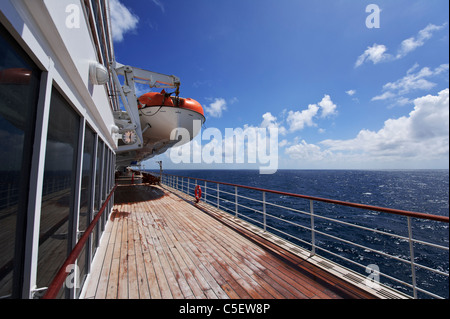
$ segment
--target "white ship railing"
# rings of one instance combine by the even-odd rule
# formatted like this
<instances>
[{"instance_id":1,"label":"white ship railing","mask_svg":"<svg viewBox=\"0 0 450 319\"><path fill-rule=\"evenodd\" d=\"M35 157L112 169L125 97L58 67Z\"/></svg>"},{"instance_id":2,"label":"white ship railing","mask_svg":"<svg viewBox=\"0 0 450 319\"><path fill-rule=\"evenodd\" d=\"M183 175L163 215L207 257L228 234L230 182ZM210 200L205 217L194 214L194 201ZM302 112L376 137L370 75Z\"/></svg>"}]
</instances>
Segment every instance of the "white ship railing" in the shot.
<instances>
[{"instance_id":1,"label":"white ship railing","mask_svg":"<svg viewBox=\"0 0 450 319\"><path fill-rule=\"evenodd\" d=\"M433 249L447 255L443 260L448 260L448 230L449 217L407 211L353 203L315 197L259 188L194 178L163 174L161 183L194 197L197 185L201 187L202 193L201 200L261 228L265 231L284 236L288 241L308 246L311 254L334 256L333 261L338 260L348 265L354 265L362 272L361 268L367 273L371 272L378 278L382 277L398 290L398 283L407 289L413 298L418 298L419 292L428 297L443 299L448 297L439 295L419 286L417 279L417 271L431 273L440 277L442 282L448 282L448 265L440 265L441 269L433 268L417 262L416 250L415 245L422 245L428 249ZM334 207L350 207L360 210L392 214L406 219L406 233L399 234L379 229L365 225L361 225L324 215L316 207L317 203L325 203L330 204ZM334 252L320 245L324 240L324 238L348 245L366 253L370 253L388 258L399 263L409 264L409 282L390 273L384 273L352 258L346 257L339 253ZM364 241L356 242L350 239L322 230L318 230L317 223L323 221L335 225L341 225L346 232L356 229L373 233L386 238L382 244L385 246L403 242L408 244L405 252L395 255L386 251L367 246ZM447 238L438 238L443 244L418 239L413 237L412 221L416 219L428 223L437 223L446 229ZM267 196L273 194L281 196L309 201L307 210L291 207L268 200ZM298 236L274 226L274 221L295 227L300 230L309 232L309 236ZM290 215L292 221L283 216L286 211L291 212L295 215L306 217L307 224L298 222ZM268 207L274 207L277 214L268 211ZM250 207L254 203L262 208ZM248 215L248 210L254 213ZM317 236L321 236L321 240L318 240ZM377 223L375 217L373 222ZM159 173L154 175L159 177Z\"/></svg>"}]
</instances>

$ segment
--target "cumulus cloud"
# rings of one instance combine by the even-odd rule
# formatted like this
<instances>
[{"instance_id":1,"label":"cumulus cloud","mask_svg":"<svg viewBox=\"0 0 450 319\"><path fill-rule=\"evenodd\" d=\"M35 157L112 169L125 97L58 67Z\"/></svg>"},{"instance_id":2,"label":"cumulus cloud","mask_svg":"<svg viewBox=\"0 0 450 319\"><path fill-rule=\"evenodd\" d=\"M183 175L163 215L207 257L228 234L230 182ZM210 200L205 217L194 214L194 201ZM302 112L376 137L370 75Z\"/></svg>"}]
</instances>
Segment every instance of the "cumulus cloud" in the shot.
<instances>
[{"instance_id":1,"label":"cumulus cloud","mask_svg":"<svg viewBox=\"0 0 450 319\"><path fill-rule=\"evenodd\" d=\"M314 120L318 115L321 109L321 113L320 117L324 118L332 115L337 114L337 105L333 103L329 95L325 94L321 101L316 104L310 104L307 109L300 111L289 111L286 120L289 125L289 131L293 132L304 129L306 127L317 126Z\"/></svg>"},{"instance_id":2,"label":"cumulus cloud","mask_svg":"<svg viewBox=\"0 0 450 319\"><path fill-rule=\"evenodd\" d=\"M124 34L133 30L136 29L137 25L139 21L139 17L134 14L118 0L110 0L110 12L113 41L120 42L124 39Z\"/></svg>"},{"instance_id":3,"label":"cumulus cloud","mask_svg":"<svg viewBox=\"0 0 450 319\"><path fill-rule=\"evenodd\" d=\"M349 95L350 96L354 96L352 95L356 94L356 90L351 89L351 90L346 91L345 93Z\"/></svg>"},{"instance_id":4,"label":"cumulus cloud","mask_svg":"<svg viewBox=\"0 0 450 319\"><path fill-rule=\"evenodd\" d=\"M322 150L319 145L312 144L308 144L304 139L299 143L286 148L285 153L291 158L297 160L303 160L315 162L316 161L321 161L331 156L333 154L328 150Z\"/></svg>"},{"instance_id":5,"label":"cumulus cloud","mask_svg":"<svg viewBox=\"0 0 450 319\"><path fill-rule=\"evenodd\" d=\"M448 24L444 23L443 25L439 26L432 24L427 25L424 29L420 30L417 35L409 38L402 41L396 55L395 56L386 52L388 50L386 46L382 44L374 44L366 49L363 54L358 57L355 63L355 67L359 67L366 62L372 62L373 64L377 64L381 62L385 62L394 60L402 58L419 47L424 45L426 41L430 39L433 35L433 33L444 28Z\"/></svg>"},{"instance_id":6,"label":"cumulus cloud","mask_svg":"<svg viewBox=\"0 0 450 319\"><path fill-rule=\"evenodd\" d=\"M279 134L284 135L286 134L286 128L279 123L277 121L277 117L274 116L270 113L272 112L267 112L261 116L264 118L260 125L261 128L277 128L279 133Z\"/></svg>"},{"instance_id":7,"label":"cumulus cloud","mask_svg":"<svg viewBox=\"0 0 450 319\"><path fill-rule=\"evenodd\" d=\"M214 101L204 108L206 113L210 116L213 117L219 118L222 116L222 112L224 112L227 108L227 104L225 99L221 98L215 98Z\"/></svg>"},{"instance_id":8,"label":"cumulus cloud","mask_svg":"<svg viewBox=\"0 0 450 319\"><path fill-rule=\"evenodd\" d=\"M324 97L318 104L321 108L322 110L321 117L328 117L328 116L336 114L336 111L337 105L332 102L330 97L329 95L325 95Z\"/></svg>"},{"instance_id":9,"label":"cumulus cloud","mask_svg":"<svg viewBox=\"0 0 450 319\"><path fill-rule=\"evenodd\" d=\"M410 158L425 160L437 159L449 156L449 90L448 88L435 95L427 95L414 100L415 107L408 115L395 119L389 119L384 122L384 126L379 131L361 130L355 138L347 140L325 140L319 143L334 153L344 153L356 155L360 158L383 159L391 159L400 160Z\"/></svg>"},{"instance_id":10,"label":"cumulus cloud","mask_svg":"<svg viewBox=\"0 0 450 319\"><path fill-rule=\"evenodd\" d=\"M294 132L298 130L302 130L305 126L315 126L313 119L319 111L319 107L315 104L310 104L306 110L300 111L289 111L288 113L287 122L290 126L290 127L289 131Z\"/></svg>"},{"instance_id":11,"label":"cumulus cloud","mask_svg":"<svg viewBox=\"0 0 450 319\"><path fill-rule=\"evenodd\" d=\"M388 119L378 131L363 129L354 138L343 140L329 139L313 144L297 139L285 149L285 153L291 159L296 161L301 160L303 164L314 165L325 165L340 163L341 166L349 167L364 166L364 163L369 163L369 166L376 165L397 165L394 167L405 167L406 163L428 163L433 161L448 162L449 152L449 90L448 88L435 95L427 95L414 100L414 108L408 115L393 119Z\"/></svg>"}]
</instances>

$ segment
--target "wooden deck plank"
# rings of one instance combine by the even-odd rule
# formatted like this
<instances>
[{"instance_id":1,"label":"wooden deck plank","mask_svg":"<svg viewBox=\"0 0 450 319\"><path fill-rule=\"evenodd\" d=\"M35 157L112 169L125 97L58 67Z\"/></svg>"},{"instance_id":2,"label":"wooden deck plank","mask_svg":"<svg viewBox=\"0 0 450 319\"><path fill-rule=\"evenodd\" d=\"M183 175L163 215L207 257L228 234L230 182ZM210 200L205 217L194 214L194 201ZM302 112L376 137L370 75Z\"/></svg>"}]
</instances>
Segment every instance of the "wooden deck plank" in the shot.
<instances>
[{"instance_id":1,"label":"wooden deck plank","mask_svg":"<svg viewBox=\"0 0 450 319\"><path fill-rule=\"evenodd\" d=\"M85 298L185 298L232 298L236 299L259 298L343 298L336 293L330 290L330 285L324 280L317 282L303 270L310 266L300 269L301 260L286 252L282 252L270 243L256 243L256 235L248 234L219 217L205 213L176 195L158 187L152 190L164 195L159 198L146 199L140 190L147 192L146 186L119 186L118 191L127 188L128 194L136 194L136 199L126 203L117 203L107 226L111 233L102 241L101 256L96 256L86 290Z\"/></svg>"},{"instance_id":2,"label":"wooden deck plank","mask_svg":"<svg viewBox=\"0 0 450 319\"><path fill-rule=\"evenodd\" d=\"M202 254L211 262L213 266L221 275L225 280L225 282L230 284L238 293L243 298L256 298L261 299L264 297L254 290L252 284L244 280L236 271L236 267L231 267L223 257L223 256L216 251L216 247L211 245L210 240L205 238L202 234L200 234L198 228L193 227L186 221L193 216L185 216L178 220L177 227L188 229L188 233L191 235L191 239L194 244L201 249ZM205 229L208 228L205 221L202 220ZM190 207L184 208L184 213L187 213L186 209L190 209ZM174 205L175 211L178 207Z\"/></svg>"},{"instance_id":3,"label":"wooden deck plank","mask_svg":"<svg viewBox=\"0 0 450 319\"><path fill-rule=\"evenodd\" d=\"M108 285L106 289L106 299L113 299L117 298L117 293L119 273L120 263L119 263L121 243L123 220L118 218L118 220L114 219L114 222L117 223L116 231L114 241L114 248L113 250L111 264L109 272L109 276L107 281ZM99 298L103 298L101 295Z\"/></svg>"},{"instance_id":4,"label":"wooden deck plank","mask_svg":"<svg viewBox=\"0 0 450 319\"><path fill-rule=\"evenodd\" d=\"M196 265L192 262L190 258L187 254L185 250L181 245L182 238L173 232L171 227L164 227L164 236L166 237L166 241L169 246L174 248L170 248L182 272L184 277L192 290L192 292L196 298L205 298L203 291L207 291L211 288L207 282L203 277L198 271ZM170 214L170 211L166 211L165 207L160 207L162 212L166 214Z\"/></svg>"},{"instance_id":5,"label":"wooden deck plank","mask_svg":"<svg viewBox=\"0 0 450 319\"><path fill-rule=\"evenodd\" d=\"M218 240L217 237L219 236L218 229L215 229L216 235L208 234L207 233L214 225L209 222L213 221L208 218L203 219L202 222L207 225L201 227L190 219L192 218L184 218L184 225L191 228L198 236L199 241L209 252L219 260L241 286L254 298L262 299L260 298L268 299L273 297L264 287L263 283L258 281L257 275L253 276L248 275L249 270L247 268L244 264L237 262L233 255L228 252L222 245L224 238L220 236ZM174 206L178 209L180 207Z\"/></svg>"},{"instance_id":6,"label":"wooden deck plank","mask_svg":"<svg viewBox=\"0 0 450 319\"><path fill-rule=\"evenodd\" d=\"M175 277L166 258L164 250L162 249L160 240L156 234L155 229L156 225L156 221L147 213L143 213L142 218L144 219L147 226L147 233L146 239L153 249L149 250L152 252L152 260L155 264L156 277L157 277L159 285L162 298L172 298L179 299L183 297L182 293L179 287Z\"/></svg>"},{"instance_id":7,"label":"wooden deck plank","mask_svg":"<svg viewBox=\"0 0 450 319\"><path fill-rule=\"evenodd\" d=\"M135 248L134 233L134 223L132 217L134 209L134 203L130 208L130 213L127 218L127 227L128 225L127 232L128 237L127 240L127 250L128 272L128 293L130 299L139 299L139 288L137 268Z\"/></svg>"},{"instance_id":8,"label":"wooden deck plank","mask_svg":"<svg viewBox=\"0 0 450 319\"><path fill-rule=\"evenodd\" d=\"M108 242L106 252L103 258L102 268L100 272L100 277L98 281L97 288L94 296L97 296L97 298L102 298L102 299L106 298L106 294L107 290L109 277L110 275L112 255L114 250L114 243L109 243L109 240ZM111 233L110 238L115 234ZM94 269L92 273L95 273Z\"/></svg>"},{"instance_id":9,"label":"wooden deck plank","mask_svg":"<svg viewBox=\"0 0 450 319\"><path fill-rule=\"evenodd\" d=\"M138 283L138 291L140 299L148 299L151 297L151 293L149 287L150 280L148 279L146 269L146 263L144 259L144 253L142 249L142 242L139 229L139 222L137 219L137 214L131 214L131 217L133 225L133 239L135 247L136 267L136 279Z\"/></svg>"},{"instance_id":10,"label":"wooden deck plank","mask_svg":"<svg viewBox=\"0 0 450 319\"><path fill-rule=\"evenodd\" d=\"M166 282L164 276L158 281L157 275L156 273L159 266L152 258L152 247L144 236L145 232L145 227L148 226L142 215L143 213L143 209L139 203L138 205L139 213L135 214L138 225L143 261L144 261L145 273L147 277L150 296L150 298L158 299L162 298L160 286L162 287L166 287ZM165 294L165 298L170 298L172 294Z\"/></svg>"},{"instance_id":11,"label":"wooden deck plank","mask_svg":"<svg viewBox=\"0 0 450 319\"><path fill-rule=\"evenodd\" d=\"M258 283L262 286L275 297L280 298L294 297L296 296L282 286L276 281L277 277L268 272L263 271L268 269L264 267L257 261L254 255L249 254L252 245L248 242L245 246L245 250L242 250L242 243L246 242L239 237L239 242L234 241L235 233L226 229L221 228L222 233L230 240L226 241L221 240L215 244L223 247L222 251L237 264L241 265L241 267L247 274L252 275L258 279ZM212 237L213 234L211 229L206 230ZM297 294L296 298L305 296ZM263 256L265 258L271 256ZM280 265L276 265L277 268Z\"/></svg>"}]
</instances>

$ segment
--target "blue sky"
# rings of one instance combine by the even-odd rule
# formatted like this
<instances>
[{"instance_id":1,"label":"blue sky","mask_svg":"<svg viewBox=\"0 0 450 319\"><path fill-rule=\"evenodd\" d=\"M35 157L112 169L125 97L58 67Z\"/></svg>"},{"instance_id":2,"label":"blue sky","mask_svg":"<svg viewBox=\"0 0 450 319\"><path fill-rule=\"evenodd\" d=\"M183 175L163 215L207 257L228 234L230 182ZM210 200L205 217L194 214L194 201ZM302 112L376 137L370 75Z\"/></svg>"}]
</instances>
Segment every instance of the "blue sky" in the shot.
<instances>
[{"instance_id":1,"label":"blue sky","mask_svg":"<svg viewBox=\"0 0 450 319\"><path fill-rule=\"evenodd\" d=\"M278 168L321 169L348 168L369 169L414 168L448 168L449 156L449 31L448 0L366 1L338 0L303 1L285 0L111 0L111 6L115 53L118 62L166 74L174 74L181 78L181 96L194 98L204 106L207 119L204 128L216 128L225 133L225 128L278 127ZM146 168L156 168L155 160L163 160L165 168L252 168L243 164L172 164L168 152L143 163ZM365 12L368 4L376 4L380 10L379 28L367 28L366 19L373 12ZM196 139L195 144L204 145L212 141Z\"/></svg>"}]
</instances>

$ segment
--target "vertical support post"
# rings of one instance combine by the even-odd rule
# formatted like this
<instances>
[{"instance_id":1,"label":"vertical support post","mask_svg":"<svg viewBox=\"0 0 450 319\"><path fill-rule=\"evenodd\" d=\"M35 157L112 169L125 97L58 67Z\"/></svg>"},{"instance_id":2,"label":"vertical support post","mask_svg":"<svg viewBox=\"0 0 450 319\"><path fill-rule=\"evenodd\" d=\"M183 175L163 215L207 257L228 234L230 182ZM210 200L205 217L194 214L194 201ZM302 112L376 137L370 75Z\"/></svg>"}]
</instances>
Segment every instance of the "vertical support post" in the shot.
<instances>
[{"instance_id":1,"label":"vertical support post","mask_svg":"<svg viewBox=\"0 0 450 319\"><path fill-rule=\"evenodd\" d=\"M220 206L219 201L219 184L217 184L217 208L221 207Z\"/></svg>"},{"instance_id":2,"label":"vertical support post","mask_svg":"<svg viewBox=\"0 0 450 319\"><path fill-rule=\"evenodd\" d=\"M263 229L265 233L266 231L266 192L263 191Z\"/></svg>"},{"instance_id":3,"label":"vertical support post","mask_svg":"<svg viewBox=\"0 0 450 319\"><path fill-rule=\"evenodd\" d=\"M411 217L407 215L408 231L409 240L410 252L410 260L412 277L413 295L414 299L417 299L416 279L415 271L414 252L413 241L412 236Z\"/></svg>"},{"instance_id":4,"label":"vertical support post","mask_svg":"<svg viewBox=\"0 0 450 319\"><path fill-rule=\"evenodd\" d=\"M238 193L237 186L235 186L235 215L237 219L238 216Z\"/></svg>"},{"instance_id":5,"label":"vertical support post","mask_svg":"<svg viewBox=\"0 0 450 319\"><path fill-rule=\"evenodd\" d=\"M196 178L195 181L194 188L194 192L193 196L195 197L195 190L197 187L198 182ZM206 203L206 200L205 201Z\"/></svg>"},{"instance_id":6,"label":"vertical support post","mask_svg":"<svg viewBox=\"0 0 450 319\"><path fill-rule=\"evenodd\" d=\"M162 184L162 161L157 161L158 165L159 163L160 168L160 172L159 177L160 177L160 181Z\"/></svg>"},{"instance_id":7,"label":"vertical support post","mask_svg":"<svg viewBox=\"0 0 450 319\"><path fill-rule=\"evenodd\" d=\"M187 195L189 195L189 185L190 179L188 176L187 181Z\"/></svg>"},{"instance_id":8,"label":"vertical support post","mask_svg":"<svg viewBox=\"0 0 450 319\"><path fill-rule=\"evenodd\" d=\"M207 183L205 180L204 185L204 200L206 204L207 202L207 192L206 194L207 190Z\"/></svg>"},{"instance_id":9,"label":"vertical support post","mask_svg":"<svg viewBox=\"0 0 450 319\"><path fill-rule=\"evenodd\" d=\"M314 213L313 200L310 200L310 208L311 226L311 242L312 246L311 251L311 256L315 255L315 232L314 217Z\"/></svg>"}]
</instances>

